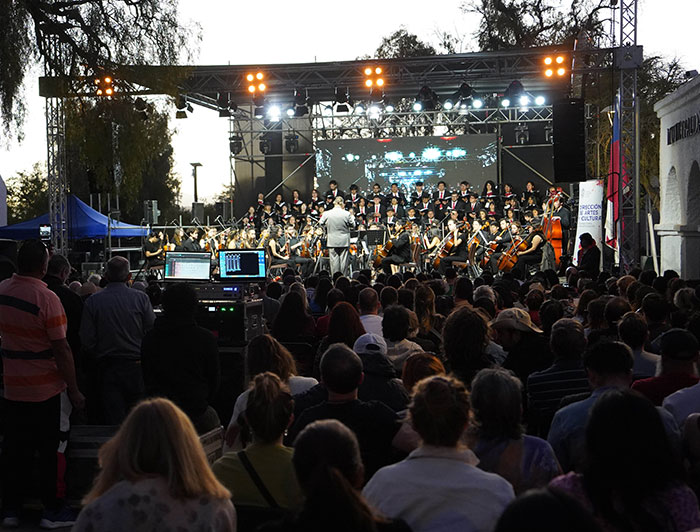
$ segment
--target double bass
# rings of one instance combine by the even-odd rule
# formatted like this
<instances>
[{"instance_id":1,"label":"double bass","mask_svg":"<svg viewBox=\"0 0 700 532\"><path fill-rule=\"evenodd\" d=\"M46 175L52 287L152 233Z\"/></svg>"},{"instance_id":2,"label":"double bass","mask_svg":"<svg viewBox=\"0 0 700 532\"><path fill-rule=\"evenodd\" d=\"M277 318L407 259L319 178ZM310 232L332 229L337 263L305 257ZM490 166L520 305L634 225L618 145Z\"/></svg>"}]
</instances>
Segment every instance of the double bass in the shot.
<instances>
[{"instance_id":1,"label":"double bass","mask_svg":"<svg viewBox=\"0 0 700 532\"><path fill-rule=\"evenodd\" d=\"M544 212L541 229L545 240L551 244L554 251L556 262L556 266L559 267L561 262L561 258L563 251L563 230L560 218L553 218L554 204L554 196L548 200L548 207Z\"/></svg>"}]
</instances>

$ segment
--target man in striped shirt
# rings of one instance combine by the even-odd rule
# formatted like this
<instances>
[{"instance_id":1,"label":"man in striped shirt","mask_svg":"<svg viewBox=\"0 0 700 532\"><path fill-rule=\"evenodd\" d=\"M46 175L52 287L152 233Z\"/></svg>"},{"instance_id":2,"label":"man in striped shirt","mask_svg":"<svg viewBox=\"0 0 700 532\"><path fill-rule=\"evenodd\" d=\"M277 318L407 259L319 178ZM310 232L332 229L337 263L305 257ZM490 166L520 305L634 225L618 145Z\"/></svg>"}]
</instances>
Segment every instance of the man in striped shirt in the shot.
<instances>
[{"instance_id":1,"label":"man in striped shirt","mask_svg":"<svg viewBox=\"0 0 700 532\"><path fill-rule=\"evenodd\" d=\"M564 318L559 320L553 325L550 336L550 347L555 359L553 365L544 370L532 373L527 379L528 411L528 433L542 437L546 437L554 414L560 407L561 400L565 397L570 395L591 393L586 371L583 366L582 355L587 345L583 327L579 322L571 319Z\"/></svg>"},{"instance_id":2,"label":"man in striped shirt","mask_svg":"<svg viewBox=\"0 0 700 532\"><path fill-rule=\"evenodd\" d=\"M3 527L17 527L25 480L31 477L33 454L38 453L41 498L45 508L40 525L47 528L70 525L76 517L56 498L57 450L59 442L60 396L65 390L74 408L84 407L84 398L77 386L72 353L66 338L66 315L59 299L42 280L47 271L49 255L45 245L39 239L24 242L18 253L18 274L0 283L0 335L2 342L3 379L5 403L5 430L2 451L1 477L3 488Z\"/></svg>"}]
</instances>

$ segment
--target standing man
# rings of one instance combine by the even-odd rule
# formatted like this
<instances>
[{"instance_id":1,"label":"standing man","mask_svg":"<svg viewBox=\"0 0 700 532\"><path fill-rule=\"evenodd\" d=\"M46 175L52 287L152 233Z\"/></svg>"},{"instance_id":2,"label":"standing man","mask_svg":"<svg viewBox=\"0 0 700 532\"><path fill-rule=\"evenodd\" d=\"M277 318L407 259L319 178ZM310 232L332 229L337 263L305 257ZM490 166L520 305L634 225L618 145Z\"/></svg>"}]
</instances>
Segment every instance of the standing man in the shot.
<instances>
[{"instance_id":1,"label":"standing man","mask_svg":"<svg viewBox=\"0 0 700 532\"><path fill-rule=\"evenodd\" d=\"M44 508L41 527L54 528L73 525L76 515L56 497L57 467L57 452L59 445L59 424L61 409L61 396L65 391L74 408L83 409L85 400L77 386L73 356L66 337L67 319L59 297L46 286L42 279L47 273L49 258L46 246L40 240L29 240L22 245L17 256L18 273L0 284L0 334L2 338L2 351L4 394L4 438L2 446L2 482L3 488L2 527L18 527L25 481L29 478L35 453L38 454L38 469L40 484L40 494Z\"/></svg>"},{"instance_id":2,"label":"standing man","mask_svg":"<svg viewBox=\"0 0 700 532\"><path fill-rule=\"evenodd\" d=\"M324 213L320 221L321 225L327 227L327 245L329 251L331 275L338 271L345 275L347 274L348 264L348 254L350 243L350 230L354 228L356 223L354 217L344 209L344 201L342 197L336 197L333 203L335 207Z\"/></svg>"},{"instance_id":3,"label":"standing man","mask_svg":"<svg viewBox=\"0 0 700 532\"><path fill-rule=\"evenodd\" d=\"M127 284L131 277L129 261L125 257L115 256L107 264L106 271L107 285L101 292L94 294L86 300L81 324L80 335L83 346L97 361L103 407L104 420L106 424L117 425L121 423L130 409L144 395L144 386L141 368L141 345L146 332L152 328L155 317L149 298L144 292L130 288Z\"/></svg>"}]
</instances>

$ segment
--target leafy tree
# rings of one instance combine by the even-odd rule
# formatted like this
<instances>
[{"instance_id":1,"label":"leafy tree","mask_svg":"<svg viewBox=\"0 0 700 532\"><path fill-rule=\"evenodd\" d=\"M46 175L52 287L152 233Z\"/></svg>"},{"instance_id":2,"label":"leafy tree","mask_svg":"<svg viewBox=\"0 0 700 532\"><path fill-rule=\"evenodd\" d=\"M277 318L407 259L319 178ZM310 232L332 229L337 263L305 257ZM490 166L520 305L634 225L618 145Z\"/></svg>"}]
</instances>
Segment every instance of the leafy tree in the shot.
<instances>
[{"instance_id":1,"label":"leafy tree","mask_svg":"<svg viewBox=\"0 0 700 532\"><path fill-rule=\"evenodd\" d=\"M66 141L67 163L70 191L84 197L91 193L117 194L116 178L121 173L121 183L118 189L122 219L138 224L143 216L143 200L157 199L163 217L171 219L177 214L176 201L179 195L180 182L172 172L172 157L173 151L167 113L151 106L140 112L130 97L120 97L115 99L90 101L70 100L66 107Z\"/></svg>"},{"instance_id":2,"label":"leafy tree","mask_svg":"<svg viewBox=\"0 0 700 532\"><path fill-rule=\"evenodd\" d=\"M0 5L0 87L0 112L5 132L9 134L14 127L21 129L23 110L21 90L27 70L41 60L64 76L92 75L101 68L109 69L120 64L147 64L170 65L177 64L182 55L191 56L191 43L196 43L199 37L198 29L183 26L178 19L178 1L172 0L1 0ZM51 52L53 43L59 43L62 57L58 58Z\"/></svg>"},{"instance_id":3,"label":"leafy tree","mask_svg":"<svg viewBox=\"0 0 700 532\"><path fill-rule=\"evenodd\" d=\"M48 189L46 177L46 170L42 164L36 163L30 172L21 172L7 180L8 224L24 221L40 216L47 211L48 199Z\"/></svg>"},{"instance_id":4,"label":"leafy tree","mask_svg":"<svg viewBox=\"0 0 700 532\"><path fill-rule=\"evenodd\" d=\"M431 56L437 54L436 49L431 45L422 41L414 34L409 33L404 26L400 28L387 37L383 38L381 43L375 53L377 59L383 59L413 57Z\"/></svg>"}]
</instances>

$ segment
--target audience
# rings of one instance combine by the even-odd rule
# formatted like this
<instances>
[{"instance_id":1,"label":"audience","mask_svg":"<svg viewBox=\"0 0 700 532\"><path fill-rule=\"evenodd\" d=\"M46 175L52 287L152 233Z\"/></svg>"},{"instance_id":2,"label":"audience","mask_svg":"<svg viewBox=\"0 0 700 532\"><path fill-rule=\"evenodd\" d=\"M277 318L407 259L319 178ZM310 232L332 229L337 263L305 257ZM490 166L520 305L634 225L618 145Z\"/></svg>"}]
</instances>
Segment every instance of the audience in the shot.
<instances>
[{"instance_id":1,"label":"audience","mask_svg":"<svg viewBox=\"0 0 700 532\"><path fill-rule=\"evenodd\" d=\"M653 531L690 530L700 526L697 497L683 481L684 472L675 452L670 445L657 409L645 398L626 390L610 389L596 397L585 431L585 448L586 458L580 473L570 473L552 481L551 486L569 493L584 505L604 530L646 530Z\"/></svg>"},{"instance_id":2,"label":"audience","mask_svg":"<svg viewBox=\"0 0 700 532\"><path fill-rule=\"evenodd\" d=\"M156 320L154 328L145 335L141 347L141 362L146 395L167 397L186 413L200 435L222 425L218 415L211 405L218 389L220 377L219 354L216 337L210 331L197 325L195 318L198 301L196 292L190 285L180 283L167 286L163 296L163 315Z\"/></svg>"},{"instance_id":3,"label":"audience","mask_svg":"<svg viewBox=\"0 0 700 532\"><path fill-rule=\"evenodd\" d=\"M386 342L387 348L387 356L392 363L397 373L400 374L405 360L412 354L424 350L416 343L408 340L410 325L409 311L405 308L399 305L392 305L387 308L385 308L382 323L383 336Z\"/></svg>"},{"instance_id":4,"label":"audience","mask_svg":"<svg viewBox=\"0 0 700 532\"><path fill-rule=\"evenodd\" d=\"M409 410L411 424L421 439L421 445L404 460L381 469L370 479L362 492L368 501L384 515L404 520L414 532L439 530L492 531L503 509L514 499L513 487L500 476L477 469L478 460L472 451L461 444L462 435L469 425L469 394L461 382L451 377L438 376L425 379L416 385Z\"/></svg>"},{"instance_id":5,"label":"audience","mask_svg":"<svg viewBox=\"0 0 700 532\"><path fill-rule=\"evenodd\" d=\"M251 528L244 525L246 519L254 520L254 516L248 516L240 507L245 507L294 509L301 505L301 495L292 466L292 449L283 445L284 434L293 421L293 400L289 389L278 376L269 371L255 376L248 398L243 418L252 438L252 443L243 450L227 452L213 464L213 471L217 478L232 494L232 500L239 514L239 529L243 530ZM261 482L267 492L264 496L258 485Z\"/></svg>"},{"instance_id":6,"label":"audience","mask_svg":"<svg viewBox=\"0 0 700 532\"><path fill-rule=\"evenodd\" d=\"M618 333L621 341L628 345L632 351L634 359L633 376L636 380L656 376L660 357L643 349L649 335L646 320L642 314L635 312L627 312L618 323Z\"/></svg>"},{"instance_id":7,"label":"audience","mask_svg":"<svg viewBox=\"0 0 700 532\"><path fill-rule=\"evenodd\" d=\"M358 394L359 398L364 401L377 400L397 412L406 410L409 400L409 395L399 379L391 362L387 357L387 346L382 336L368 333L359 337L354 344L353 351L360 357L363 368L363 379L359 387Z\"/></svg>"},{"instance_id":8,"label":"audience","mask_svg":"<svg viewBox=\"0 0 700 532\"><path fill-rule=\"evenodd\" d=\"M321 338L328 334L328 330L331 314L334 307L345 299L344 293L340 290L336 288L332 288L326 296L327 306L327 313L319 317L316 322L316 337Z\"/></svg>"},{"instance_id":9,"label":"audience","mask_svg":"<svg viewBox=\"0 0 700 532\"><path fill-rule=\"evenodd\" d=\"M435 294L431 289L425 286L419 286L415 292L415 311L419 326L418 337L430 341L436 346L441 346L442 342L442 332L445 320L444 316L436 313L435 306Z\"/></svg>"},{"instance_id":10,"label":"audience","mask_svg":"<svg viewBox=\"0 0 700 532\"><path fill-rule=\"evenodd\" d=\"M236 514L230 499L231 493L216 479L209 466L193 425L185 414L167 399L158 398L143 401L131 411L115 436L99 450L100 471L91 490L84 499L85 506L72 530L79 532L99 531L104 532L146 532L169 529L209 530L227 532L236 530Z\"/></svg>"},{"instance_id":11,"label":"audience","mask_svg":"<svg viewBox=\"0 0 700 532\"><path fill-rule=\"evenodd\" d=\"M473 380L471 388L471 405L474 417L470 433L470 446L479 459L479 468L499 475L509 481L517 495L530 489L544 487L555 477L562 473L551 446L547 442L535 436L525 435L522 423L522 385L518 379L502 368L482 369Z\"/></svg>"},{"instance_id":12,"label":"audience","mask_svg":"<svg viewBox=\"0 0 700 532\"><path fill-rule=\"evenodd\" d=\"M318 359L331 344L340 343L352 348L356 341L361 335L365 334L365 330L356 309L350 303L342 301L336 304L330 312L330 317L327 335L323 337L319 345L318 352Z\"/></svg>"},{"instance_id":13,"label":"audience","mask_svg":"<svg viewBox=\"0 0 700 532\"><path fill-rule=\"evenodd\" d=\"M314 320L308 312L303 297L299 294L295 292L288 292L282 302L272 327L272 336L281 342L296 342L303 341L315 337L316 331L316 326Z\"/></svg>"},{"instance_id":14,"label":"audience","mask_svg":"<svg viewBox=\"0 0 700 532\"><path fill-rule=\"evenodd\" d=\"M401 379L404 387L410 394L417 383L425 378L436 375L445 375L446 371L444 366L440 359L432 354L423 352L421 353L416 353L408 357L404 365Z\"/></svg>"},{"instance_id":15,"label":"audience","mask_svg":"<svg viewBox=\"0 0 700 532\"><path fill-rule=\"evenodd\" d=\"M360 316L360 320L366 332L382 336L382 318L378 315L379 311L379 298L377 292L372 287L368 287L361 290L359 294L358 305Z\"/></svg>"}]
</instances>

